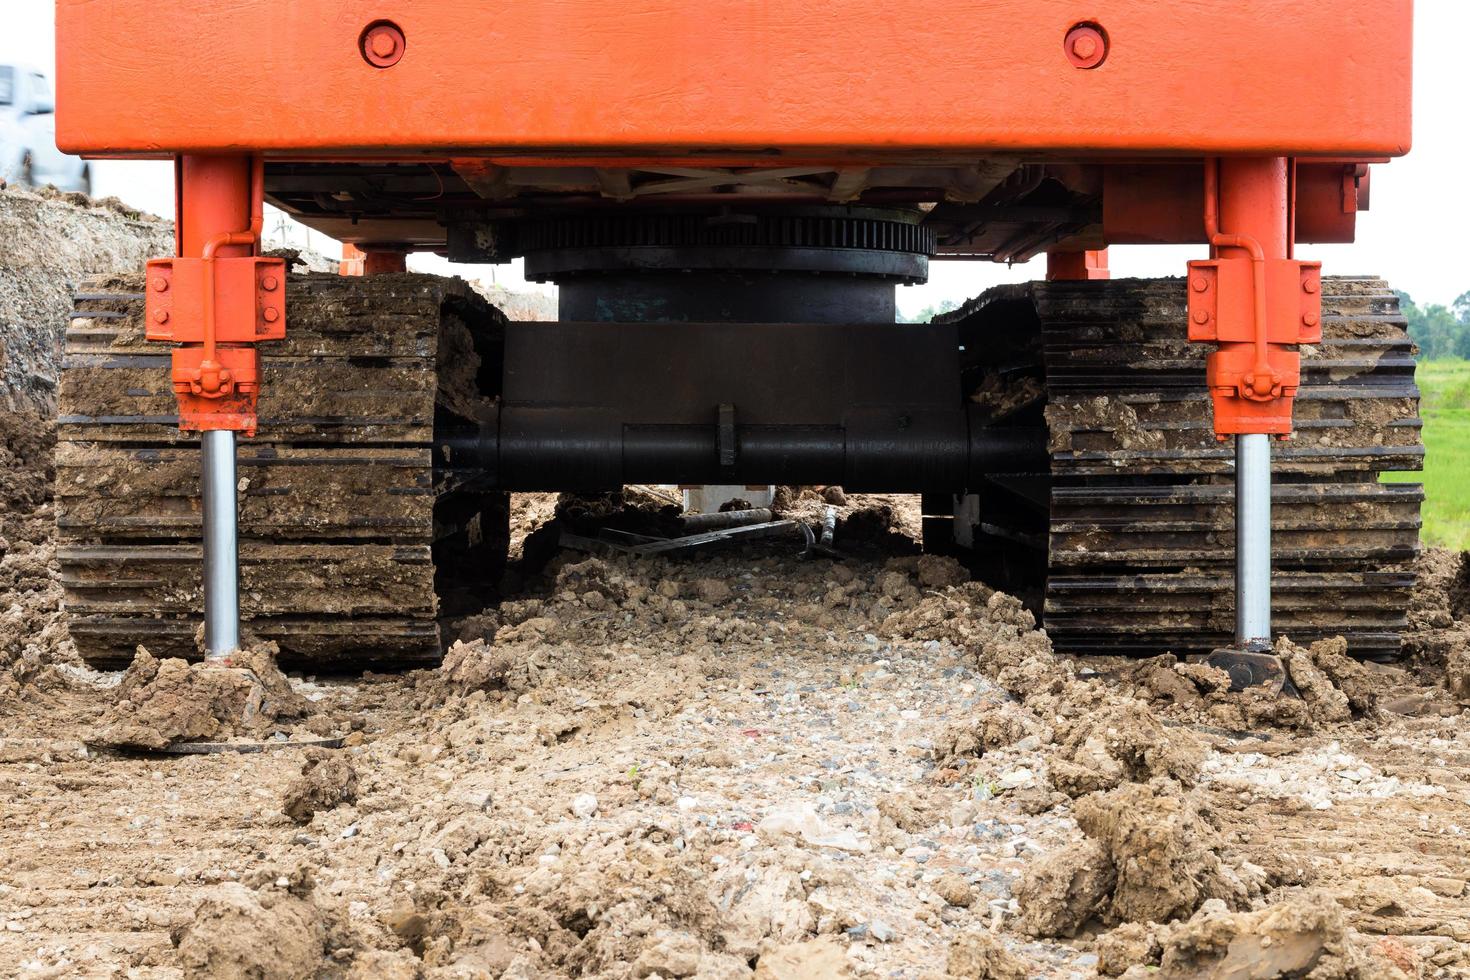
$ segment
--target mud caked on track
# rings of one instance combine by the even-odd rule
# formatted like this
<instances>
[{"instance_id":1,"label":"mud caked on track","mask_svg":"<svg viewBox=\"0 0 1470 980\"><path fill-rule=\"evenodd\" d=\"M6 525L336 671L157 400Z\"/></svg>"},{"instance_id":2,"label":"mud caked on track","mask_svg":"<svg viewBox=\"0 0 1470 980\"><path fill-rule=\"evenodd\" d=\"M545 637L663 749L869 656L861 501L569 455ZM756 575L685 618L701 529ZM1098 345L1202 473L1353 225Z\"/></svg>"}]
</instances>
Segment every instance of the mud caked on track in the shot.
<instances>
[{"instance_id":1,"label":"mud caked on track","mask_svg":"<svg viewBox=\"0 0 1470 980\"><path fill-rule=\"evenodd\" d=\"M1061 656L1019 601L972 580L953 560L914 554L906 499L844 498L847 560L800 559L797 539L774 539L678 560L541 553L548 523L586 503L529 494L512 499L512 582L497 608L452 622L444 664L408 672L322 677L280 675L265 644L253 649L245 685L177 659L139 652L126 674L83 667L59 614L50 425L39 412L0 415L0 960L13 975L317 977L1089 977L1432 977L1470 974L1470 731L1466 724L1470 577L1463 556L1433 551L1421 557L1406 660L1394 667L1354 661L1336 641L1279 645L1300 700L1231 694L1220 672L1185 662ZM270 751L171 755L156 750L198 741L273 745ZM817 498L796 492L783 502L796 514L820 510ZM648 505L631 490L615 507Z\"/></svg>"}]
</instances>

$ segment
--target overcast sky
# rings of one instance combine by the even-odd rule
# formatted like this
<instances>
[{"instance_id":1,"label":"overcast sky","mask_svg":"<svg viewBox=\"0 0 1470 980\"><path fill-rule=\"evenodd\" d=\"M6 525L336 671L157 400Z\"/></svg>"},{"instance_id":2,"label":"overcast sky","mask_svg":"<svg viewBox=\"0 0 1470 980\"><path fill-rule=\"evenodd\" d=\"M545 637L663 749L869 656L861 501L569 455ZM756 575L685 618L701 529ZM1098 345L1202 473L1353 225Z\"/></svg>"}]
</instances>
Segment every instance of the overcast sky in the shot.
<instances>
[{"instance_id":1,"label":"overcast sky","mask_svg":"<svg viewBox=\"0 0 1470 980\"><path fill-rule=\"evenodd\" d=\"M1322 260L1329 272L1379 274L1420 302L1447 303L1470 288L1470 259L1463 241L1470 223L1470 196L1462 185L1470 153L1470 117L1466 111L1465 39L1470 37L1470 3L1465 0L1418 0L1415 4L1414 125L1412 154L1374 170L1371 210L1359 216L1355 245L1306 245L1298 255ZM997 282L1022 280L1043 275L1041 260L1009 269L989 263L933 262L929 285L899 289L899 308L909 313L946 299L960 301ZM28 64L54 74L54 6L52 0L2 0L4 29L0 36L0 62ZM165 163L101 161L94 165L94 188L99 195L114 194L140 208L167 215L172 211L171 170ZM1133 246L1110 249L1110 265L1117 276L1179 275L1187 258L1202 257L1202 248ZM432 256L416 256L414 267L451 272L451 267ZM522 282L514 269L499 269L495 277L510 286ZM488 268L452 267L468 276L490 278ZM315 235L310 244L324 252L337 247L323 236ZM291 232L297 244L305 243L304 229Z\"/></svg>"}]
</instances>

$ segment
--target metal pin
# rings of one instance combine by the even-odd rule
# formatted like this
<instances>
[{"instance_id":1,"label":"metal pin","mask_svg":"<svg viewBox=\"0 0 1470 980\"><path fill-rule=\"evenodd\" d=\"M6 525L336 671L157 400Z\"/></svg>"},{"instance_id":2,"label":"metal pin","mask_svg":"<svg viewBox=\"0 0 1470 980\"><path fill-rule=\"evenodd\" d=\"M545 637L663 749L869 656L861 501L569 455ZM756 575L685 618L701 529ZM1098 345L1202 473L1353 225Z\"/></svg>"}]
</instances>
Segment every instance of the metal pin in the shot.
<instances>
[{"instance_id":1,"label":"metal pin","mask_svg":"<svg viewBox=\"0 0 1470 980\"><path fill-rule=\"evenodd\" d=\"M227 429L202 432L202 485L205 630L205 652L207 661L228 658L239 646L236 461L235 456L235 433Z\"/></svg>"},{"instance_id":2,"label":"metal pin","mask_svg":"<svg viewBox=\"0 0 1470 980\"><path fill-rule=\"evenodd\" d=\"M1271 456L1270 437L1265 434L1245 434L1236 436L1236 644L1241 649L1269 650L1271 643Z\"/></svg>"}]
</instances>

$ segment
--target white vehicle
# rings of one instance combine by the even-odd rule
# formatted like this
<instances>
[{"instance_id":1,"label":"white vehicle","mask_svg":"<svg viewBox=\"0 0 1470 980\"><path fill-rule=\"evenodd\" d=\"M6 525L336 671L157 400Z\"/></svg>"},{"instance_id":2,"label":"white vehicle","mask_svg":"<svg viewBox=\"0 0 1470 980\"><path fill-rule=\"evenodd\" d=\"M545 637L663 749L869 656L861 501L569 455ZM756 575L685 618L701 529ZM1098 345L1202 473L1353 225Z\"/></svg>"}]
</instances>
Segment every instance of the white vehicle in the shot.
<instances>
[{"instance_id":1,"label":"white vehicle","mask_svg":"<svg viewBox=\"0 0 1470 980\"><path fill-rule=\"evenodd\" d=\"M0 64L0 177L32 186L51 184L62 190L91 193L90 169L84 159L60 153L55 141L55 100L49 80L40 72L23 66Z\"/></svg>"}]
</instances>

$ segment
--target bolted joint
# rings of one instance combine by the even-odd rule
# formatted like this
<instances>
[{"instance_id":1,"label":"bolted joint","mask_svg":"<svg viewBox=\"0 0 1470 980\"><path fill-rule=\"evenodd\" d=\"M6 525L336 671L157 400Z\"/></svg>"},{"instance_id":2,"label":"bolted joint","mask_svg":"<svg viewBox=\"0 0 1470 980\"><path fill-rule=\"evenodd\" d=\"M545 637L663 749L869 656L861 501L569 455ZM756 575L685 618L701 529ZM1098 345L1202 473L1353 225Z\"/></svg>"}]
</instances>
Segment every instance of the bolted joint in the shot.
<instances>
[{"instance_id":1,"label":"bolted joint","mask_svg":"<svg viewBox=\"0 0 1470 980\"><path fill-rule=\"evenodd\" d=\"M1243 256L1189 262L1187 283L1188 334L1190 341L1214 343L1220 346L1207 360L1207 375L1214 405L1215 430L1219 436L1258 433L1284 437L1291 432L1292 405L1300 380L1299 345L1321 341L1320 263L1285 259L1255 259Z\"/></svg>"},{"instance_id":2,"label":"bolted joint","mask_svg":"<svg viewBox=\"0 0 1470 980\"><path fill-rule=\"evenodd\" d=\"M285 260L255 255L205 258L174 257L149 261L145 316L147 340L174 343L171 378L179 405L179 426L187 431L235 430L253 434L256 428L260 370L254 343L284 339L286 330Z\"/></svg>"},{"instance_id":3,"label":"bolted joint","mask_svg":"<svg viewBox=\"0 0 1470 980\"><path fill-rule=\"evenodd\" d=\"M258 352L252 346L217 348L215 363L206 363L202 346L185 345L174 348L171 358L171 379L179 407L179 429L186 431L206 431L228 429L253 435L257 427L257 406L261 372Z\"/></svg>"}]
</instances>

